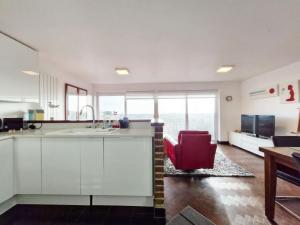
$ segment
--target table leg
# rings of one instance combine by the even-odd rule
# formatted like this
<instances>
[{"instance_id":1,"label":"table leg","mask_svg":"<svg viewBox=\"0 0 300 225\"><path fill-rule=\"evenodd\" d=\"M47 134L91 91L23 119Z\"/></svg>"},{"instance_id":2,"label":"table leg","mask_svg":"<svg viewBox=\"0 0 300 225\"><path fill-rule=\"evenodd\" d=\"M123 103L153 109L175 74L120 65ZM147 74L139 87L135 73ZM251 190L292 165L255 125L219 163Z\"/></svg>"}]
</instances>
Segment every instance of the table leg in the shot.
<instances>
[{"instance_id":1,"label":"table leg","mask_svg":"<svg viewBox=\"0 0 300 225\"><path fill-rule=\"evenodd\" d=\"M267 154L265 154L265 214L270 221L274 220L275 203L276 191L276 186L277 182L276 173L277 168L274 157L271 156Z\"/></svg>"}]
</instances>

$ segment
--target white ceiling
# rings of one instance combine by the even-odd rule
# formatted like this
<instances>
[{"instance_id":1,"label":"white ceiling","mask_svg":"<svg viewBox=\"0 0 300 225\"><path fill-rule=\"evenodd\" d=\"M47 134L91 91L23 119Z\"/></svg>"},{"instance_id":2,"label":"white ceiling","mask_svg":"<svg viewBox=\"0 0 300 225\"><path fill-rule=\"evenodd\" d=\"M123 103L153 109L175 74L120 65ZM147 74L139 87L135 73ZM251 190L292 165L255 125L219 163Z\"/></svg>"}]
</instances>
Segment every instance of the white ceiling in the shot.
<instances>
[{"instance_id":1,"label":"white ceiling","mask_svg":"<svg viewBox=\"0 0 300 225\"><path fill-rule=\"evenodd\" d=\"M67 71L92 83L118 83L207 81L240 80L263 73L300 60L300 0L141 0L28 0L24 1L14 0L0 0L0 30L38 49L43 56ZM236 68L228 74L216 74L216 69L223 64L235 64ZM132 74L127 77L118 77L114 71L114 67L128 67Z\"/></svg>"}]
</instances>

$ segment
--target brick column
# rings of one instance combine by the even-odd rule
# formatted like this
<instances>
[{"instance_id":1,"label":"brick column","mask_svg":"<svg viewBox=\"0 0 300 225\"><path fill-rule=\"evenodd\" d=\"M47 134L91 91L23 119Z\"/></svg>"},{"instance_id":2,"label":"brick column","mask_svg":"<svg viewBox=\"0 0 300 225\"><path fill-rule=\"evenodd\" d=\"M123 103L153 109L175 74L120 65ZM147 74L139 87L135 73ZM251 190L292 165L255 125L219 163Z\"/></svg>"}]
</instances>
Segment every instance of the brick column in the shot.
<instances>
[{"instance_id":1,"label":"brick column","mask_svg":"<svg viewBox=\"0 0 300 225\"><path fill-rule=\"evenodd\" d=\"M164 162L163 141L163 128L164 124L162 121L158 120L152 120L151 122L151 126L154 127L155 132L154 143L154 199L155 217L161 218L165 218L164 194Z\"/></svg>"}]
</instances>

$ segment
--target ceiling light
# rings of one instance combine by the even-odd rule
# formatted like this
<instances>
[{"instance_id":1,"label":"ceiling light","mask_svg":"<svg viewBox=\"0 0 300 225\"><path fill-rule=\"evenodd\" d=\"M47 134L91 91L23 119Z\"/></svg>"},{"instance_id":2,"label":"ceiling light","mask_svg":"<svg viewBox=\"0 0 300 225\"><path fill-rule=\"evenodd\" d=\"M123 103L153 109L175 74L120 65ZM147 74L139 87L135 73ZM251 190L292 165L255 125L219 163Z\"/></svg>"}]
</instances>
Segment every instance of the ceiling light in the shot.
<instances>
[{"instance_id":1,"label":"ceiling light","mask_svg":"<svg viewBox=\"0 0 300 225\"><path fill-rule=\"evenodd\" d=\"M122 76L123 75L128 75L129 74L129 70L126 68L116 68L115 70L117 74Z\"/></svg>"},{"instance_id":2,"label":"ceiling light","mask_svg":"<svg viewBox=\"0 0 300 225\"><path fill-rule=\"evenodd\" d=\"M21 71L24 73L28 75L34 76L38 76L40 74L38 72L30 71Z\"/></svg>"},{"instance_id":3,"label":"ceiling light","mask_svg":"<svg viewBox=\"0 0 300 225\"><path fill-rule=\"evenodd\" d=\"M217 73L226 73L232 70L234 66L232 65L223 65L225 66L221 66L217 71Z\"/></svg>"}]
</instances>

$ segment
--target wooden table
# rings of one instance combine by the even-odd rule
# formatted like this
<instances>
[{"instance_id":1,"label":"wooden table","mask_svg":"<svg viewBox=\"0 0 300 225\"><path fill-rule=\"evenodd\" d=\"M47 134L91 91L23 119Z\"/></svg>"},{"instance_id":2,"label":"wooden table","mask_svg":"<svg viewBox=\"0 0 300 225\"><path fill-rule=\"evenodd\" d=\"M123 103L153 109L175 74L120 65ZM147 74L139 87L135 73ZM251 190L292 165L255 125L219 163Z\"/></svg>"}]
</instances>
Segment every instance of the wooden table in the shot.
<instances>
[{"instance_id":1,"label":"wooden table","mask_svg":"<svg viewBox=\"0 0 300 225\"><path fill-rule=\"evenodd\" d=\"M283 165L287 167L292 169L297 170L297 166L292 156L293 151L294 152L300 152L300 149L295 149L288 147L277 147L273 148L261 147L260 150L261 151L265 153L265 159L264 157L265 163L265 214L270 221L273 221L274 219L275 202L276 192L277 177L276 174L277 166L279 165Z\"/></svg>"}]
</instances>

